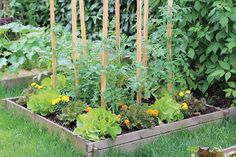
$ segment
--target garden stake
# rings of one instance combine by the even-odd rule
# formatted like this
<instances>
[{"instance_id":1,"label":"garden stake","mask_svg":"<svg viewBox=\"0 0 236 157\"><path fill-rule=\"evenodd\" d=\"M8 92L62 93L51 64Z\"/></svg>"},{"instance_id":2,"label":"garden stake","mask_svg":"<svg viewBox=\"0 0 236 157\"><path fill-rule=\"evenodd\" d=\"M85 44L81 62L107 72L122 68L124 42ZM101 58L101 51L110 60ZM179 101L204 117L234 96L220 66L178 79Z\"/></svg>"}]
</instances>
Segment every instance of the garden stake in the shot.
<instances>
[{"instance_id":1,"label":"garden stake","mask_svg":"<svg viewBox=\"0 0 236 157\"><path fill-rule=\"evenodd\" d=\"M118 45L118 49L120 49L120 0L115 0L115 9L116 23L116 40Z\"/></svg>"},{"instance_id":2,"label":"garden stake","mask_svg":"<svg viewBox=\"0 0 236 157\"><path fill-rule=\"evenodd\" d=\"M141 51L142 47L142 11L141 13L142 7L142 0L137 0L137 47L136 58L137 64L142 64L142 49ZM137 92L137 103L140 104L141 102L142 97L142 93L141 90ZM136 76L137 80L139 80L141 73L141 69L138 67L137 66L136 72Z\"/></svg>"},{"instance_id":3,"label":"garden stake","mask_svg":"<svg viewBox=\"0 0 236 157\"><path fill-rule=\"evenodd\" d=\"M104 97L104 95L103 95L106 90L106 76L107 60L107 53L105 49L102 53L102 57L101 55L102 61L102 69L103 69L101 77L101 106L106 107L106 101ZM103 0L103 40L105 40L107 38L108 34L108 0Z\"/></svg>"},{"instance_id":4,"label":"garden stake","mask_svg":"<svg viewBox=\"0 0 236 157\"><path fill-rule=\"evenodd\" d=\"M79 0L80 14L81 31L82 37L83 52L84 56L85 55L87 54L87 50L86 45L87 41L86 40L86 27L85 22L84 7L84 0Z\"/></svg>"},{"instance_id":5,"label":"garden stake","mask_svg":"<svg viewBox=\"0 0 236 157\"><path fill-rule=\"evenodd\" d=\"M78 49L77 44L78 44L77 33L77 21L76 6L76 0L72 0L71 2L72 12L72 27L73 43L73 51L72 58L74 65L74 71L75 81L75 85L77 86L79 85L79 81L78 74L79 76L78 68L76 64L76 62L79 57Z\"/></svg>"},{"instance_id":6,"label":"garden stake","mask_svg":"<svg viewBox=\"0 0 236 157\"><path fill-rule=\"evenodd\" d=\"M52 69L53 73L52 78L52 82L53 88L56 88L57 80L57 66L56 51L56 36L54 31L55 21L54 6L54 0L50 0L50 18L51 32L51 36L52 40L51 38L52 42L51 40L52 52Z\"/></svg>"},{"instance_id":7,"label":"garden stake","mask_svg":"<svg viewBox=\"0 0 236 157\"><path fill-rule=\"evenodd\" d=\"M172 39L173 29L173 25L171 19L172 15L173 1L174 0L168 0L168 10L170 17L169 19L168 17L167 30L167 46L166 44L167 50L167 57L170 62L172 59ZM173 74L171 69L169 69L169 78L168 89L169 93L173 94Z\"/></svg>"},{"instance_id":8,"label":"garden stake","mask_svg":"<svg viewBox=\"0 0 236 157\"><path fill-rule=\"evenodd\" d=\"M0 0L0 19L2 16L3 4L3 0Z\"/></svg>"},{"instance_id":9,"label":"garden stake","mask_svg":"<svg viewBox=\"0 0 236 157\"><path fill-rule=\"evenodd\" d=\"M147 49L148 43L148 20L149 16L148 18L149 8L149 2L148 0L144 0L144 39L143 54L143 58L142 62L143 60L143 64L147 69L148 59L148 47Z\"/></svg>"}]
</instances>

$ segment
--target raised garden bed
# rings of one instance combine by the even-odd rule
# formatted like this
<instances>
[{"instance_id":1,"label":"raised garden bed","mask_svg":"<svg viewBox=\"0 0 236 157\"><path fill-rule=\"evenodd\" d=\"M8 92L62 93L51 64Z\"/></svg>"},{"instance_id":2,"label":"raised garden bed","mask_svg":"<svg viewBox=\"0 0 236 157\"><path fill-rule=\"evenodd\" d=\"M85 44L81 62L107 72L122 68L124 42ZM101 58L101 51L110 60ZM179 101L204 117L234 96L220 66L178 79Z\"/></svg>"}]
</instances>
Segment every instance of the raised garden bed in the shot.
<instances>
[{"instance_id":1,"label":"raised garden bed","mask_svg":"<svg viewBox=\"0 0 236 157\"><path fill-rule=\"evenodd\" d=\"M132 150L138 147L143 144L151 141L162 135L181 130L185 129L189 129L207 123L218 120L222 120L226 118L236 116L236 107L228 108L230 109L223 110L207 105L207 107L214 108L215 112L210 113L185 119L180 121L174 122L168 124L164 124L155 127L151 129L145 129L123 134L118 136L115 140L107 139L96 142L91 142L79 136L73 135L72 131L48 119L37 114L32 113L30 110L20 105L15 102L17 98L9 98L3 100L5 108L9 110L14 110L18 113L22 114L30 118L34 121L48 128L50 132L55 133L59 133L60 137L64 139L67 138L71 140L87 157L94 156L99 156L111 148L123 149L128 150Z\"/></svg>"},{"instance_id":2,"label":"raised garden bed","mask_svg":"<svg viewBox=\"0 0 236 157\"><path fill-rule=\"evenodd\" d=\"M224 149L224 153L226 157L235 157L236 155L236 146L234 146Z\"/></svg>"},{"instance_id":3,"label":"raised garden bed","mask_svg":"<svg viewBox=\"0 0 236 157\"><path fill-rule=\"evenodd\" d=\"M32 82L32 80L35 76L42 75L47 75L47 72L44 72L40 70L34 69L35 70L28 71L24 70L20 70L18 74L4 74L2 79L0 81L0 85L2 85L6 87L13 87L17 85L18 84L26 83L28 82Z\"/></svg>"}]
</instances>

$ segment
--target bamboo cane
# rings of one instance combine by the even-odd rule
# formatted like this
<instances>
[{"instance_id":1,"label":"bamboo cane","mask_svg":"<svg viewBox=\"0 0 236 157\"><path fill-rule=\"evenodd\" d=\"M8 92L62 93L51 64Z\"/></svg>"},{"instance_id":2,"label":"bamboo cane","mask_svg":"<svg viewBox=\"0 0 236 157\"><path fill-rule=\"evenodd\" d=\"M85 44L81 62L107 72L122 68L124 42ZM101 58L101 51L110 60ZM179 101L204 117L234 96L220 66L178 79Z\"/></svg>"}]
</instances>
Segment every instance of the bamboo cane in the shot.
<instances>
[{"instance_id":1,"label":"bamboo cane","mask_svg":"<svg viewBox=\"0 0 236 157\"><path fill-rule=\"evenodd\" d=\"M137 0L137 45L136 60L138 64L142 64L142 10L141 12L142 8L142 0ZM142 93L143 92L139 91L137 93L137 100L136 100L139 105L141 102L142 97ZM136 75L137 81L140 77L141 73L141 69L137 67L136 71Z\"/></svg>"},{"instance_id":2,"label":"bamboo cane","mask_svg":"<svg viewBox=\"0 0 236 157\"><path fill-rule=\"evenodd\" d=\"M169 20L167 24L167 46L166 44L167 50L167 57L170 62L172 59L172 42L173 26L172 21ZM170 71L167 73L169 73L169 77L168 90L170 93L173 93L173 74L171 68ZM172 16L173 0L168 0L168 11L170 16Z\"/></svg>"},{"instance_id":3,"label":"bamboo cane","mask_svg":"<svg viewBox=\"0 0 236 157\"><path fill-rule=\"evenodd\" d=\"M107 53L105 49L102 53L101 59L102 57L102 63L103 71L101 77L101 106L106 107L106 101L103 95L106 90L106 71L105 73L107 66ZM108 35L108 0L103 0L103 39L106 39Z\"/></svg>"},{"instance_id":4,"label":"bamboo cane","mask_svg":"<svg viewBox=\"0 0 236 157\"><path fill-rule=\"evenodd\" d=\"M86 37L86 27L85 22L84 7L84 0L79 0L80 12L80 18L81 28L82 40L83 50L83 54L85 55L87 54L87 50L86 45L87 44Z\"/></svg>"},{"instance_id":5,"label":"bamboo cane","mask_svg":"<svg viewBox=\"0 0 236 157\"><path fill-rule=\"evenodd\" d=\"M120 0L115 0L115 9L116 23L116 39L118 46L119 50L120 48Z\"/></svg>"},{"instance_id":6,"label":"bamboo cane","mask_svg":"<svg viewBox=\"0 0 236 157\"><path fill-rule=\"evenodd\" d=\"M6 7L6 12L9 17L11 15L10 6L10 0L6 0L6 5L5 3Z\"/></svg>"},{"instance_id":7,"label":"bamboo cane","mask_svg":"<svg viewBox=\"0 0 236 157\"><path fill-rule=\"evenodd\" d=\"M2 17L3 5L3 0L0 0L0 19Z\"/></svg>"},{"instance_id":8,"label":"bamboo cane","mask_svg":"<svg viewBox=\"0 0 236 157\"><path fill-rule=\"evenodd\" d=\"M79 76L78 68L76 62L78 58L79 54L78 55L78 50L77 43L78 45L77 32L77 21L76 6L76 0L72 0L71 2L72 12L72 30L73 46L73 51L72 58L74 65L74 69L75 85L77 86L79 85L79 81L78 74Z\"/></svg>"},{"instance_id":9,"label":"bamboo cane","mask_svg":"<svg viewBox=\"0 0 236 157\"><path fill-rule=\"evenodd\" d=\"M147 48L148 44L148 22L149 18L148 20L149 16L148 14L149 12L149 2L148 0L144 0L144 39L143 54L143 64L147 69L148 59L148 46Z\"/></svg>"},{"instance_id":10,"label":"bamboo cane","mask_svg":"<svg viewBox=\"0 0 236 157\"><path fill-rule=\"evenodd\" d=\"M50 18L51 32L51 36L52 40L51 38L52 42L51 40L52 52L52 72L53 70L52 78L52 82L53 88L56 88L57 80L57 66L56 51L56 36L54 30L55 21L54 6L54 0L50 0Z\"/></svg>"}]
</instances>

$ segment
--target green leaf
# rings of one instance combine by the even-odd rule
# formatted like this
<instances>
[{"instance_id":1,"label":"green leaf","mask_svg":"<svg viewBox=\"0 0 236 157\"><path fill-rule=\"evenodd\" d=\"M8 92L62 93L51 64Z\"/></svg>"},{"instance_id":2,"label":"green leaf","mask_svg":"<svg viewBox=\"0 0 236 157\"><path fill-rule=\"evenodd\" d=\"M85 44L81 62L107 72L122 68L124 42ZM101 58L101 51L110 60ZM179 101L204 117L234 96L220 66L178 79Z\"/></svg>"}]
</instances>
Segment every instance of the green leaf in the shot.
<instances>
[{"instance_id":1,"label":"green leaf","mask_svg":"<svg viewBox=\"0 0 236 157\"><path fill-rule=\"evenodd\" d=\"M209 75L213 77L220 75L225 74L225 71L223 70L218 70L214 71L214 72Z\"/></svg>"},{"instance_id":2,"label":"green leaf","mask_svg":"<svg viewBox=\"0 0 236 157\"><path fill-rule=\"evenodd\" d=\"M228 85L232 88L236 88L236 83L234 82L228 82Z\"/></svg>"},{"instance_id":3,"label":"green leaf","mask_svg":"<svg viewBox=\"0 0 236 157\"><path fill-rule=\"evenodd\" d=\"M226 82L230 79L231 75L230 71L229 73L228 71L225 75L225 80Z\"/></svg>"},{"instance_id":4,"label":"green leaf","mask_svg":"<svg viewBox=\"0 0 236 157\"><path fill-rule=\"evenodd\" d=\"M188 56L192 59L193 59L195 55L195 52L191 47L188 52Z\"/></svg>"},{"instance_id":5,"label":"green leaf","mask_svg":"<svg viewBox=\"0 0 236 157\"><path fill-rule=\"evenodd\" d=\"M220 18L220 21L219 21L222 27L226 27L228 25L228 21L229 21L228 17L224 16Z\"/></svg>"},{"instance_id":6,"label":"green leaf","mask_svg":"<svg viewBox=\"0 0 236 157\"><path fill-rule=\"evenodd\" d=\"M227 62L219 61L220 66L225 70L230 70L230 66Z\"/></svg>"}]
</instances>

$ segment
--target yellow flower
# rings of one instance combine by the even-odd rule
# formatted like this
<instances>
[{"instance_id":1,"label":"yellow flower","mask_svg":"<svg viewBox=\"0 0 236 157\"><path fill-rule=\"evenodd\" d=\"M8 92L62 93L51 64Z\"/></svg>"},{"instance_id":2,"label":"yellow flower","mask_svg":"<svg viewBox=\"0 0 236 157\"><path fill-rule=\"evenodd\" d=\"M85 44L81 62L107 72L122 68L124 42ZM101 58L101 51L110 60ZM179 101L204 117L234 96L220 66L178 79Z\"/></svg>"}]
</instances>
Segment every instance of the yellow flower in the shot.
<instances>
[{"instance_id":1,"label":"yellow flower","mask_svg":"<svg viewBox=\"0 0 236 157\"><path fill-rule=\"evenodd\" d=\"M38 88L39 88L39 85L37 84L33 87Z\"/></svg>"},{"instance_id":2,"label":"yellow flower","mask_svg":"<svg viewBox=\"0 0 236 157\"><path fill-rule=\"evenodd\" d=\"M54 98L51 102L52 105L54 105L58 104L61 100L61 98L56 98L55 100Z\"/></svg>"},{"instance_id":3,"label":"yellow flower","mask_svg":"<svg viewBox=\"0 0 236 157\"><path fill-rule=\"evenodd\" d=\"M183 104L182 102L182 110L188 110L188 104L184 102Z\"/></svg>"},{"instance_id":4,"label":"yellow flower","mask_svg":"<svg viewBox=\"0 0 236 157\"><path fill-rule=\"evenodd\" d=\"M188 90L184 93L189 94L191 94L191 92L192 91Z\"/></svg>"},{"instance_id":5,"label":"yellow flower","mask_svg":"<svg viewBox=\"0 0 236 157\"><path fill-rule=\"evenodd\" d=\"M36 88L41 89L43 88L43 86L39 86Z\"/></svg>"},{"instance_id":6,"label":"yellow flower","mask_svg":"<svg viewBox=\"0 0 236 157\"><path fill-rule=\"evenodd\" d=\"M89 112L93 109L92 108L88 106L85 111L88 113Z\"/></svg>"},{"instance_id":7,"label":"yellow flower","mask_svg":"<svg viewBox=\"0 0 236 157\"><path fill-rule=\"evenodd\" d=\"M155 117L157 117L159 113L158 110L157 111L156 109L152 111L152 115Z\"/></svg>"},{"instance_id":8,"label":"yellow flower","mask_svg":"<svg viewBox=\"0 0 236 157\"><path fill-rule=\"evenodd\" d=\"M63 96L61 97L62 101L67 102L71 101L70 100L69 96Z\"/></svg>"},{"instance_id":9,"label":"yellow flower","mask_svg":"<svg viewBox=\"0 0 236 157\"><path fill-rule=\"evenodd\" d=\"M125 125L128 126L130 125L130 122L127 118L124 122Z\"/></svg>"},{"instance_id":10,"label":"yellow flower","mask_svg":"<svg viewBox=\"0 0 236 157\"><path fill-rule=\"evenodd\" d=\"M158 110L154 109L155 110L149 109L146 111L146 113L155 117L157 117L159 113Z\"/></svg>"},{"instance_id":11,"label":"yellow flower","mask_svg":"<svg viewBox=\"0 0 236 157\"><path fill-rule=\"evenodd\" d=\"M180 91L178 95L181 97L185 96L184 95L184 92L181 91L181 93Z\"/></svg>"},{"instance_id":12,"label":"yellow flower","mask_svg":"<svg viewBox=\"0 0 236 157\"><path fill-rule=\"evenodd\" d=\"M31 86L33 87L38 84L34 82L30 84L32 85Z\"/></svg>"}]
</instances>

